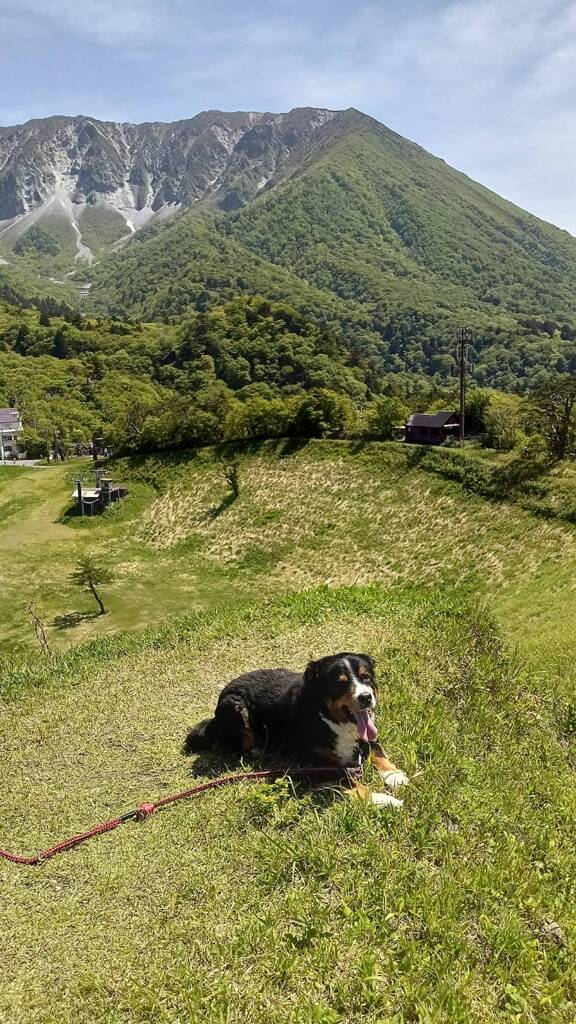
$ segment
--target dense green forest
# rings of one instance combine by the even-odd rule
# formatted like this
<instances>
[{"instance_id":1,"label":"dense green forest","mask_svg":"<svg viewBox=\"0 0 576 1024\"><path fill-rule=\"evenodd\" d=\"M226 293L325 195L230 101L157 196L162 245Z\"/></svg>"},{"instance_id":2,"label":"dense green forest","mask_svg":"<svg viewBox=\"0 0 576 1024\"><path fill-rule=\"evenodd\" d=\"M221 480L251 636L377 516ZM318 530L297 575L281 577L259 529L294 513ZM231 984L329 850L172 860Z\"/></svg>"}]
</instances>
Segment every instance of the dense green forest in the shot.
<instances>
[{"instance_id":1,"label":"dense green forest","mask_svg":"<svg viewBox=\"0 0 576 1024\"><path fill-rule=\"evenodd\" d=\"M368 397L369 362L354 358L340 339L305 319L291 307L245 296L208 312L191 316L178 325L126 323L109 318L88 318L70 310L52 318L43 311L3 306L0 313L0 404L17 404L23 414L29 447L36 452L57 433L68 442L88 440L95 431L120 447L158 446L222 439L226 420L228 432L243 436L242 415L245 409L266 420L265 434L285 407L304 426L302 400L306 392L323 393L324 399L342 407L341 418ZM283 418L276 430L284 432Z\"/></svg>"},{"instance_id":2,"label":"dense green forest","mask_svg":"<svg viewBox=\"0 0 576 1024\"><path fill-rule=\"evenodd\" d=\"M378 377L383 375L436 376L446 381L451 371L454 330L461 321L472 323L477 338L471 354L474 380L480 385L512 390L537 385L549 373L570 372L576 365L576 328L571 321L539 315L515 316L495 310L490 314L464 306L453 312L411 307L379 312L364 310L356 299L347 301L322 290L238 247L238 243L227 238L217 248L210 220L183 221L148 242L137 238L123 257L114 291L107 290L102 310L108 305L118 315L125 315L128 308L156 320L176 322L192 309L202 312L236 295L258 292L281 302L288 302L331 334L340 337L355 357L372 363ZM398 381L399 388L407 388L407 382ZM156 288L159 273L163 277ZM139 252L144 247L145 259Z\"/></svg>"},{"instance_id":3,"label":"dense green forest","mask_svg":"<svg viewBox=\"0 0 576 1024\"><path fill-rule=\"evenodd\" d=\"M140 451L272 436L349 436L392 437L411 411L455 406L457 385L451 371L452 357L434 355L434 345L429 345L430 366L408 371L397 354L413 338L408 323L399 321L379 343L351 345L339 325L321 326L287 304L245 294L204 312L196 312L175 323L143 323L106 317L88 317L64 306L41 302L42 309L0 306L0 405L16 405L24 416L26 448L32 457L45 456L57 437L63 452L97 434L120 451ZM530 394L559 373L572 372L576 364L576 343L557 324L530 320L517 325L517 369L529 367L530 353L534 353L533 377L510 377L505 381L525 390L527 399L489 387L471 388L466 421L472 433L482 432L495 447L511 448L520 443L530 427L523 412L530 406ZM477 342L479 365L484 350L497 370L500 347L493 342L483 350L481 340ZM510 374L513 352L500 344ZM547 369L542 366L542 352L550 354Z\"/></svg>"}]
</instances>

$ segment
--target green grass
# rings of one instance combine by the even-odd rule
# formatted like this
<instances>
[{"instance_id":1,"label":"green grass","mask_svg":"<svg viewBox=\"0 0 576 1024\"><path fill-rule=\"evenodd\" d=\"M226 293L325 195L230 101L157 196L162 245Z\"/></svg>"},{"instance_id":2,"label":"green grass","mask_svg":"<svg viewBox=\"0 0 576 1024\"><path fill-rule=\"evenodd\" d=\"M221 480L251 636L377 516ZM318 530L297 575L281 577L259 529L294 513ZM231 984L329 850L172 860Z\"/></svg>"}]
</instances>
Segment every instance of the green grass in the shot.
<instances>
[{"instance_id":1,"label":"green grass","mask_svg":"<svg viewBox=\"0 0 576 1024\"><path fill-rule=\"evenodd\" d=\"M241 671L267 663L301 667L310 658L344 647L367 650L377 657L381 684L379 726L384 745L412 779L401 814L354 805L328 792L295 791L289 782L219 791L155 815L146 825L131 825L35 870L0 863L0 959L5 965L0 993L1 1024L178 1024L186 1020L220 1024L417 1024L571 1024L576 1006L574 882L576 867L576 713L573 666L575 537L572 523L510 501L490 500L468 489L472 477L449 479L402 445L311 442L300 446L272 442L239 450L241 492L230 502L216 451L117 461L112 475L129 486L129 497L100 518L80 521L64 515L79 464L34 469L0 468L0 542L4 558L0 610L5 660L0 689L0 740L5 764L0 846L29 853L142 801L189 785L191 765L178 752L187 726L210 712L222 683ZM84 549L116 568L117 582L103 591L111 613L93 618L92 599L72 586L67 575ZM22 605L34 600L57 656L42 659ZM572 486L569 466L545 476L548 499Z\"/></svg>"},{"instance_id":2,"label":"green grass","mask_svg":"<svg viewBox=\"0 0 576 1024\"><path fill-rule=\"evenodd\" d=\"M569 572L575 558L574 527L560 521L542 520L508 502L489 502L450 481L411 466L412 455L399 445L368 444L361 447L345 442L311 442L299 448L279 442L241 452L241 495L231 504L220 464L212 451L120 462L112 469L116 479L128 485L130 497L100 518L81 521L65 517L78 466L59 466L0 474L0 544L6 554L0 603L5 650L29 650L36 640L22 605L33 599L45 623L54 648L157 622L169 616L312 586L379 582L389 585L460 586L498 602L523 590L533 590L538 601L543 600L539 581ZM88 549L114 569L117 581L104 592L110 615L94 617L93 598L74 587L68 578L78 554Z\"/></svg>"},{"instance_id":3,"label":"green grass","mask_svg":"<svg viewBox=\"0 0 576 1024\"><path fill-rule=\"evenodd\" d=\"M509 546L508 571L514 574L514 586L488 585L485 592L505 632L534 671L538 671L543 688L554 688L557 719L573 719L576 676L573 656L575 607L573 525L576 519L576 467L572 461L552 464L542 455L531 459L516 453L489 452L472 448L461 450L418 450L411 461L421 469L447 480L457 480L463 494L493 495L484 507L500 517L504 508L509 522L515 518L519 529L520 549ZM530 549L531 567L518 555L523 546L525 557Z\"/></svg>"},{"instance_id":4,"label":"green grass","mask_svg":"<svg viewBox=\"0 0 576 1024\"><path fill-rule=\"evenodd\" d=\"M311 591L255 605L198 615L160 630L98 641L14 680L0 720L5 765L1 844L29 852L138 802L188 785L189 764L178 755L185 726L209 711L224 679L256 664L281 663L300 668L308 658L342 646L372 651L378 660L381 683L380 731L392 754L412 776L403 813L383 813L322 793L294 793L289 783L230 789L158 813L145 825L128 825L36 870L1 864L0 952L3 964L0 1019L11 1024L73 1024L152 1022L381 1024L391 1022L564 1024L573 1021L576 995L573 958L576 791L566 752L542 709L531 680L505 651L492 618L456 593L374 587Z\"/></svg>"}]
</instances>

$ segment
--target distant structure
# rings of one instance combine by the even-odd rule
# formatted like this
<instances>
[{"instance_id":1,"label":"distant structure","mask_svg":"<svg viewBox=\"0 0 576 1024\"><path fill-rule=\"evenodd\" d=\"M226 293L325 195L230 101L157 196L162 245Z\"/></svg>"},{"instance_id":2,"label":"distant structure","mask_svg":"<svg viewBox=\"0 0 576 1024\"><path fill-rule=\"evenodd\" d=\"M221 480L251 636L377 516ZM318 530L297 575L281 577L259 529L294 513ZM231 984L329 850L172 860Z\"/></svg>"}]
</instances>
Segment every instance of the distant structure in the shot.
<instances>
[{"instance_id":1,"label":"distant structure","mask_svg":"<svg viewBox=\"0 0 576 1024\"><path fill-rule=\"evenodd\" d=\"M81 480L77 480L76 490L71 495L75 499L77 511L81 516L98 514L127 494L127 489L113 484L111 478L100 476L97 487L84 487Z\"/></svg>"},{"instance_id":2,"label":"distant structure","mask_svg":"<svg viewBox=\"0 0 576 1024\"><path fill-rule=\"evenodd\" d=\"M443 445L448 439L459 437L460 425L458 414L452 411L441 411L434 414L426 414L416 413L410 416L405 426L405 442L410 443L433 445Z\"/></svg>"},{"instance_id":3,"label":"distant structure","mask_svg":"<svg viewBox=\"0 0 576 1024\"><path fill-rule=\"evenodd\" d=\"M474 333L470 328L464 327L460 327L456 333L456 351L455 355L457 370L459 378L459 434L460 440L464 440L465 434L465 407L466 385L466 377L467 371L473 370L473 364L469 362L469 348L474 342Z\"/></svg>"},{"instance_id":4,"label":"distant structure","mask_svg":"<svg viewBox=\"0 0 576 1024\"><path fill-rule=\"evenodd\" d=\"M23 429L21 418L17 409L13 408L0 408L0 462L9 459L14 460L19 458L23 458L25 454L19 447L19 438Z\"/></svg>"}]
</instances>

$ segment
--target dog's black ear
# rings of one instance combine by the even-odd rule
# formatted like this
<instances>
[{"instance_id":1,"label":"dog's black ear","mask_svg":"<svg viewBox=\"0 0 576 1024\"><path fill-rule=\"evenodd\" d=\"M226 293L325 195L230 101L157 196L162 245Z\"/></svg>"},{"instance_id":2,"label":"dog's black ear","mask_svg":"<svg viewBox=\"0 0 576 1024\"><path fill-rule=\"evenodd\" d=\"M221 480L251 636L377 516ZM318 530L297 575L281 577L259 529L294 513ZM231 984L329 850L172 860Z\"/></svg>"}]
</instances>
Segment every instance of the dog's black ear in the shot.
<instances>
[{"instance_id":1,"label":"dog's black ear","mask_svg":"<svg viewBox=\"0 0 576 1024\"><path fill-rule=\"evenodd\" d=\"M311 686L317 683L319 675L319 665L317 661L310 661L307 666L304 673L304 682L305 686Z\"/></svg>"},{"instance_id":2,"label":"dog's black ear","mask_svg":"<svg viewBox=\"0 0 576 1024\"><path fill-rule=\"evenodd\" d=\"M375 661L370 655L362 654L358 656L366 665L371 673L371 674L375 674Z\"/></svg>"}]
</instances>

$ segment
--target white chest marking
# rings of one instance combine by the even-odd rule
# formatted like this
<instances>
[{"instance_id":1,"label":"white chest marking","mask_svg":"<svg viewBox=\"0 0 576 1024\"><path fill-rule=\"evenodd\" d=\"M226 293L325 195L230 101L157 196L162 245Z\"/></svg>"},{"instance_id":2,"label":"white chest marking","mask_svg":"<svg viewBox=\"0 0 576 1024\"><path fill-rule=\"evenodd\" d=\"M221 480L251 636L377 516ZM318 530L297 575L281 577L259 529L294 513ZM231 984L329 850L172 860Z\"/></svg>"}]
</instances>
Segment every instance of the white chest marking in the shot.
<instances>
[{"instance_id":1,"label":"white chest marking","mask_svg":"<svg viewBox=\"0 0 576 1024\"><path fill-rule=\"evenodd\" d=\"M350 767L355 767L361 764L361 760L360 743L356 724L351 722L341 723L337 723L330 720L324 716L319 715L335 736L335 742L334 751L340 762L343 766Z\"/></svg>"}]
</instances>

